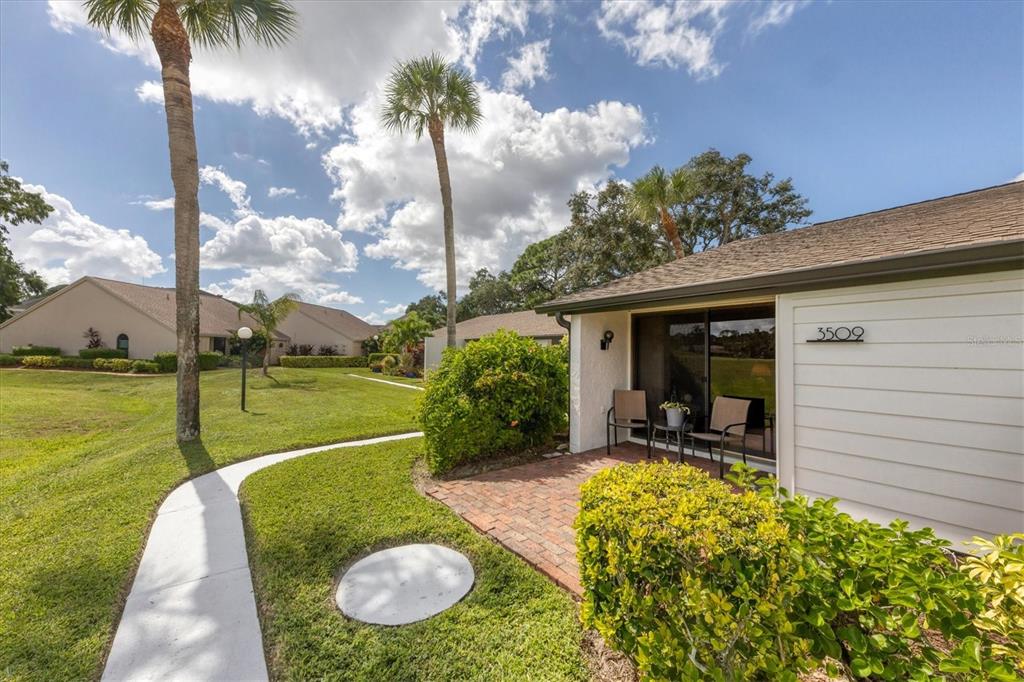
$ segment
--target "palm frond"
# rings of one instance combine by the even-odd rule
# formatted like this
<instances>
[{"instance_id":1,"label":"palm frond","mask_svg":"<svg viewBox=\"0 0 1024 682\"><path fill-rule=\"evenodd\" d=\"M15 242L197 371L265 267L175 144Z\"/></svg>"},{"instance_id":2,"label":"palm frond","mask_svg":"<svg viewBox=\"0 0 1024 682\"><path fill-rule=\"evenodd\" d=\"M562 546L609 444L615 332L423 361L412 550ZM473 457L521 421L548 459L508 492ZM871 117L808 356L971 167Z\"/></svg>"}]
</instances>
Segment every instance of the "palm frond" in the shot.
<instances>
[{"instance_id":1,"label":"palm frond","mask_svg":"<svg viewBox=\"0 0 1024 682\"><path fill-rule=\"evenodd\" d=\"M297 12L288 0L187 0L181 4L180 15L191 40L198 45L206 47L215 47L233 44L238 47L248 40L267 46L276 46L285 43L295 32L298 26Z\"/></svg>"},{"instance_id":2,"label":"palm frond","mask_svg":"<svg viewBox=\"0 0 1024 682\"><path fill-rule=\"evenodd\" d=\"M88 22L92 25L102 29L108 33L115 29L122 32L131 38L137 40L148 35L151 22L158 7L158 0L86 0L84 4L87 11Z\"/></svg>"},{"instance_id":3,"label":"palm frond","mask_svg":"<svg viewBox=\"0 0 1024 682\"><path fill-rule=\"evenodd\" d=\"M413 131L419 140L431 121L436 121L447 127L463 130L474 130L482 119L479 94L471 77L450 63L440 54L434 53L429 56L398 63L392 72L385 89L385 103L381 112L381 121L385 128L400 132Z\"/></svg>"}]
</instances>

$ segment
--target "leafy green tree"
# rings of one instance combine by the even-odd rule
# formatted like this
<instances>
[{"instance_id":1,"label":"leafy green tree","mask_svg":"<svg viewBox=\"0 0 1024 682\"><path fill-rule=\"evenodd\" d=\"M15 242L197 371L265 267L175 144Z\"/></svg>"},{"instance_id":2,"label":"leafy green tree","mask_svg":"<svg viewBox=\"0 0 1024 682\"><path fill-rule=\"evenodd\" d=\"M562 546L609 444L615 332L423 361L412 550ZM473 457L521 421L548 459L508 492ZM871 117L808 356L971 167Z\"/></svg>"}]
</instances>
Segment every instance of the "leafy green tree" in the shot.
<instances>
[{"instance_id":1,"label":"leafy green tree","mask_svg":"<svg viewBox=\"0 0 1024 682\"><path fill-rule=\"evenodd\" d=\"M412 131L418 141L425 131L429 134L433 147L438 172L443 211L446 275L447 313L447 346L455 346L457 298L454 223L451 186L445 142L445 129L474 131L482 119L479 94L471 77L438 54L399 63L391 75L386 90L386 103L381 115L383 126L402 133Z\"/></svg>"},{"instance_id":2,"label":"leafy green tree","mask_svg":"<svg viewBox=\"0 0 1024 682\"><path fill-rule=\"evenodd\" d=\"M690 191L684 206L676 205L674 216L683 226L683 231L689 233L706 248L745 238L781 231L792 225L804 223L812 212L807 206L807 199L796 192L790 178L776 181L773 173L769 172L756 176L746 171L752 157L742 153L730 159L713 148L691 159L685 168L691 179Z\"/></svg>"},{"instance_id":3,"label":"leafy green tree","mask_svg":"<svg viewBox=\"0 0 1024 682\"><path fill-rule=\"evenodd\" d=\"M198 161L193 114L193 101L190 80L191 47L193 43L203 47L240 46L247 40L270 46L282 45L297 27L296 11L285 0L85 0L89 23L108 32L116 29L137 40L150 36L160 60L168 135L171 176L175 195L174 209L177 352L177 398L176 433L179 443L198 439L200 432L198 343L199 335L199 242Z\"/></svg>"},{"instance_id":4,"label":"leafy green tree","mask_svg":"<svg viewBox=\"0 0 1024 682\"><path fill-rule=\"evenodd\" d=\"M7 244L7 237L10 227L18 226L26 222L40 224L54 209L47 204L40 194L26 191L19 180L9 175L9 166L7 162L0 160L0 322L11 317L10 307L28 297L42 294L47 291L47 285L38 273L27 270L15 260Z\"/></svg>"},{"instance_id":5,"label":"leafy green tree","mask_svg":"<svg viewBox=\"0 0 1024 682\"><path fill-rule=\"evenodd\" d=\"M427 334L434 328L416 312L412 312L392 322L389 329L383 335L381 345L386 353L411 353L424 339Z\"/></svg>"},{"instance_id":6,"label":"leafy green tree","mask_svg":"<svg viewBox=\"0 0 1024 682\"><path fill-rule=\"evenodd\" d=\"M485 268L478 270L469 282L469 291L458 303L458 320L462 321L484 315L498 314L522 309L522 300L512 285L508 273L502 272L496 276L492 274Z\"/></svg>"},{"instance_id":7,"label":"leafy green tree","mask_svg":"<svg viewBox=\"0 0 1024 682\"><path fill-rule=\"evenodd\" d=\"M444 292L438 292L437 294L433 294L422 297L420 300L408 305L405 312L406 315L415 312L429 325L432 330L446 325L446 296Z\"/></svg>"},{"instance_id":8,"label":"leafy green tree","mask_svg":"<svg viewBox=\"0 0 1024 682\"><path fill-rule=\"evenodd\" d=\"M569 231L564 231L547 239L528 245L510 270L509 280L517 295L517 303L524 308L531 308L565 293L568 275L579 257L571 248Z\"/></svg>"},{"instance_id":9,"label":"leafy green tree","mask_svg":"<svg viewBox=\"0 0 1024 682\"><path fill-rule=\"evenodd\" d=\"M289 293L271 301L263 290L257 289L254 293L252 303L238 305L238 314L240 319L246 313L252 316L260 324L260 329L268 340L273 340L274 333L287 316L297 308L297 295ZM262 375L267 376L273 347L273 343L266 343L262 367Z\"/></svg>"}]
</instances>

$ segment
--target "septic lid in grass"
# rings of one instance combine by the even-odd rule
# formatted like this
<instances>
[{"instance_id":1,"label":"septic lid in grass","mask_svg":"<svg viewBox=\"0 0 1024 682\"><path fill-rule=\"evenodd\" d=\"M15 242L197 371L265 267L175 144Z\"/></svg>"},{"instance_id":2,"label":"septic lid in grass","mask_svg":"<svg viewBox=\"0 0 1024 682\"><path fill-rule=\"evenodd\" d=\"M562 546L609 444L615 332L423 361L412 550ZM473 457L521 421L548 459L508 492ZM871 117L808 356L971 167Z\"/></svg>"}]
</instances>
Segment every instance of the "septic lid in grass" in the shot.
<instances>
[{"instance_id":1,"label":"septic lid in grass","mask_svg":"<svg viewBox=\"0 0 1024 682\"><path fill-rule=\"evenodd\" d=\"M443 611L455 604L471 589L474 581L473 567L464 555L442 546L430 544L413 544L376 552L354 564L342 577L336 595L336 602L343 613L352 618L367 623L387 625L401 625L423 620Z\"/></svg>"}]
</instances>

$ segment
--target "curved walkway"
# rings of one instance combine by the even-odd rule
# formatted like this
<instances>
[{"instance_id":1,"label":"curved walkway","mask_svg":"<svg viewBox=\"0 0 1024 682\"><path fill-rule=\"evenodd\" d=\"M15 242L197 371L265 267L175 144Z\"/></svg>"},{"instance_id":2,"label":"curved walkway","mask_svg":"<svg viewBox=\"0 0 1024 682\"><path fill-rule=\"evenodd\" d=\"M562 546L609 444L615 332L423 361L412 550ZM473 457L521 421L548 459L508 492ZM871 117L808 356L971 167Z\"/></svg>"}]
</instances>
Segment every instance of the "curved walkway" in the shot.
<instances>
[{"instance_id":1,"label":"curved walkway","mask_svg":"<svg viewBox=\"0 0 1024 682\"><path fill-rule=\"evenodd\" d=\"M185 680L192 682L207 680L264 680L268 678L237 493L243 480L251 473L283 461L326 450L375 444L421 436L419 431L397 435L338 443L267 455L223 467L182 484L169 495L159 509L114 638L102 680Z\"/></svg>"}]
</instances>

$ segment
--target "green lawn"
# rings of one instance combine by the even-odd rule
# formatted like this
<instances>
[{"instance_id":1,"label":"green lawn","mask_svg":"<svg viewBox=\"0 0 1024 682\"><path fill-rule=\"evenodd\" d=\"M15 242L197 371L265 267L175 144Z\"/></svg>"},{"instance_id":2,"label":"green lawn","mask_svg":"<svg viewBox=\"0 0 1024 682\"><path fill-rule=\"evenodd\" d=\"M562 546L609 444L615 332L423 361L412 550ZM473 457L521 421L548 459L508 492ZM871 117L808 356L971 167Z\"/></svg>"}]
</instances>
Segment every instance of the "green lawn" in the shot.
<instances>
[{"instance_id":1,"label":"green lawn","mask_svg":"<svg viewBox=\"0 0 1024 682\"><path fill-rule=\"evenodd\" d=\"M81 679L97 676L153 514L164 496L182 480L234 461L273 451L414 430L414 410L421 393L346 376L350 372L369 375L369 370L275 369L271 380L251 372L247 414L238 410L239 371L221 370L202 374L203 443L181 451L174 442L174 377L105 376L82 372L0 369L0 653L0 679L37 680Z\"/></svg>"},{"instance_id":2,"label":"green lawn","mask_svg":"<svg viewBox=\"0 0 1024 682\"><path fill-rule=\"evenodd\" d=\"M411 467L423 449L420 439L359 448L325 452L286 462L251 475L240 490L271 675L278 679L415 680L580 680L588 676L580 650L581 631L574 603L569 596L512 555L477 533L444 506L420 495L412 486ZM410 542L433 542L460 550L469 557L477 574L474 588L461 603L431 619L399 628L360 624L343 617L333 603L336 573L373 550Z\"/></svg>"}]
</instances>

